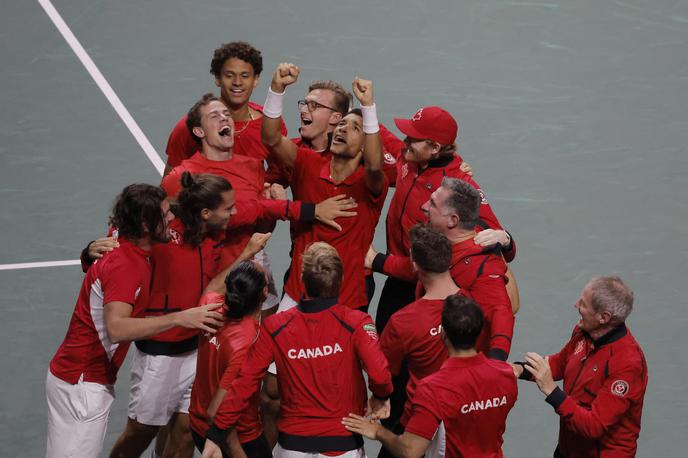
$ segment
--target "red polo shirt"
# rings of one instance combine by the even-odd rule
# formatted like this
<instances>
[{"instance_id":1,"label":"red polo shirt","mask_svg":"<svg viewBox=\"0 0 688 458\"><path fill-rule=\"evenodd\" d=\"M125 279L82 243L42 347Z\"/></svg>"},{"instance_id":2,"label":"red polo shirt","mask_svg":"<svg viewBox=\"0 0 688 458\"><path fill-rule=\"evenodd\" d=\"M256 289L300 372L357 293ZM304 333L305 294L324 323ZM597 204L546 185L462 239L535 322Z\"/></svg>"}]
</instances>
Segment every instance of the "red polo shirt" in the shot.
<instances>
[{"instance_id":1,"label":"red polo shirt","mask_svg":"<svg viewBox=\"0 0 688 458\"><path fill-rule=\"evenodd\" d=\"M515 320L506 288L507 279L506 274L507 267L499 251L493 247L484 248L478 245L472 238L452 245L452 257L450 269L451 276L462 291L469 294L481 308L485 316L485 325L476 345L478 351L489 352L491 357L506 360L510 350ZM383 273L409 281L415 278L415 274L412 270L410 258L399 256L387 256L384 260ZM417 283L417 297L424 295L422 285Z\"/></svg>"},{"instance_id":2,"label":"red polo shirt","mask_svg":"<svg viewBox=\"0 0 688 458\"><path fill-rule=\"evenodd\" d=\"M477 458L484 457L504 457L501 449L507 416L517 399L517 380L509 363L487 359L482 353L472 357L464 358L453 357L446 360L440 370L419 382L413 401L412 415L404 431L432 441L424 456L430 457L440 456Z\"/></svg>"},{"instance_id":3,"label":"red polo shirt","mask_svg":"<svg viewBox=\"0 0 688 458\"><path fill-rule=\"evenodd\" d=\"M285 287L286 293L295 300L299 300L305 291L301 280L302 256L305 250L310 244L320 241L327 242L337 250L342 260L344 272L340 293L340 303L352 308L364 307L368 302L366 297L364 259L373 238L375 229L384 203L388 188L386 179L381 193L377 196L372 194L365 183L365 171L362 164L341 183L335 183L330 176L330 159L307 148L298 148L293 172L292 187L294 195L300 200L308 202L317 202L341 194L354 198L357 203L356 216L336 219L342 228L341 232L322 224L312 225L292 225L293 250L290 275Z\"/></svg>"},{"instance_id":4,"label":"red polo shirt","mask_svg":"<svg viewBox=\"0 0 688 458\"><path fill-rule=\"evenodd\" d=\"M421 298L398 311L392 315L381 336L381 347L389 363L391 373L394 377L399 374L403 362L407 361L410 377L406 387L407 396L401 421L402 426L406 424L411 412L411 405L418 382L422 379L438 370L449 355L441 337L441 317L444 300L431 300Z\"/></svg>"},{"instance_id":5,"label":"red polo shirt","mask_svg":"<svg viewBox=\"0 0 688 458\"><path fill-rule=\"evenodd\" d=\"M150 253L138 247L126 239L119 237L120 248L106 254L90 267L84 278L66 336L50 363L50 371L55 377L75 385L83 374L83 381L106 385L115 383L117 373L129 349L130 342L113 343L107 334L105 322L105 305L114 302L123 302L132 305L132 317L139 317L148 301L149 284L151 273L149 258Z\"/></svg>"}]
</instances>

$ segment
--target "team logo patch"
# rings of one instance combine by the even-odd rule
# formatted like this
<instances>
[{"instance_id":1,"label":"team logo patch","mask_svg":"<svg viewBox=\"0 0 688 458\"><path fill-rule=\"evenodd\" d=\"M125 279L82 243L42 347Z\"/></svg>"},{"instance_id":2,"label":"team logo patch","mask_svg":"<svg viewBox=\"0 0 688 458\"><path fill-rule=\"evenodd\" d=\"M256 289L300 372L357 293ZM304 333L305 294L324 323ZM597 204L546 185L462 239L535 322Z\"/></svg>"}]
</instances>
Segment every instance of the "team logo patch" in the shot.
<instances>
[{"instance_id":1,"label":"team logo patch","mask_svg":"<svg viewBox=\"0 0 688 458\"><path fill-rule=\"evenodd\" d=\"M168 234L170 241L177 245L181 245L183 243L181 235L178 232L171 228L168 228Z\"/></svg>"},{"instance_id":2,"label":"team logo patch","mask_svg":"<svg viewBox=\"0 0 688 458\"><path fill-rule=\"evenodd\" d=\"M363 325L363 329L369 336L375 340L379 339L378 338L378 333L377 333L375 325L371 323L369 323Z\"/></svg>"},{"instance_id":3,"label":"team logo patch","mask_svg":"<svg viewBox=\"0 0 688 458\"><path fill-rule=\"evenodd\" d=\"M423 107L416 112L412 118L413 121L418 121L422 119Z\"/></svg>"},{"instance_id":4,"label":"team logo patch","mask_svg":"<svg viewBox=\"0 0 688 458\"><path fill-rule=\"evenodd\" d=\"M384 155L384 162L391 165L396 163L397 162L393 155L388 152L385 152Z\"/></svg>"},{"instance_id":5,"label":"team logo patch","mask_svg":"<svg viewBox=\"0 0 688 458\"><path fill-rule=\"evenodd\" d=\"M582 352L584 347L584 341L582 340L578 342L574 351L574 355L576 355Z\"/></svg>"},{"instance_id":6,"label":"team logo patch","mask_svg":"<svg viewBox=\"0 0 688 458\"><path fill-rule=\"evenodd\" d=\"M402 179L403 179L407 176L408 172L408 165L406 162L402 167Z\"/></svg>"},{"instance_id":7,"label":"team logo patch","mask_svg":"<svg viewBox=\"0 0 688 458\"><path fill-rule=\"evenodd\" d=\"M485 195L482 190L478 189L480 196L481 200L481 204L486 204L488 203Z\"/></svg>"},{"instance_id":8,"label":"team logo patch","mask_svg":"<svg viewBox=\"0 0 688 458\"><path fill-rule=\"evenodd\" d=\"M136 289L135 294L135 300L138 299L139 296L141 292L141 288L140 287Z\"/></svg>"},{"instance_id":9,"label":"team logo patch","mask_svg":"<svg viewBox=\"0 0 688 458\"><path fill-rule=\"evenodd\" d=\"M629 386L627 382L623 380L616 380L611 386L611 392L616 396L621 397L625 397L629 390Z\"/></svg>"}]
</instances>

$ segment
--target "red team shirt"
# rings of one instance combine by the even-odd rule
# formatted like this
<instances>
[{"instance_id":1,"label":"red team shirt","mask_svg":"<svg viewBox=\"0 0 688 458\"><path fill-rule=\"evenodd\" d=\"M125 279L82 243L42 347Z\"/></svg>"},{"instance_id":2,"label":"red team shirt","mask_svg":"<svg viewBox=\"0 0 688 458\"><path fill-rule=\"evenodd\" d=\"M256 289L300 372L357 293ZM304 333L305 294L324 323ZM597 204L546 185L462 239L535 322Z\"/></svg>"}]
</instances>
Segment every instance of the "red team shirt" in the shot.
<instances>
[{"instance_id":1,"label":"red team shirt","mask_svg":"<svg viewBox=\"0 0 688 458\"><path fill-rule=\"evenodd\" d=\"M402 425L406 424L411 412L411 404L418 382L425 377L437 371L449 355L441 337L441 317L444 300L430 300L421 298L393 314L381 335L381 347L389 363L391 373L395 376L399 374L404 361L407 362L410 377L406 387L406 401L403 414L400 421Z\"/></svg>"},{"instance_id":2,"label":"red team shirt","mask_svg":"<svg viewBox=\"0 0 688 458\"><path fill-rule=\"evenodd\" d=\"M258 389L269 365L275 361L281 400L281 412L278 424L281 445L286 449L317 452L350 450L362 446L362 440L345 429L340 420L351 412L363 415L367 399L367 392L362 370L368 373L368 386L374 395L385 399L392 391L391 378L386 360L380 348L377 334L371 316L337 303L337 298L305 300L293 308L268 317L260 329L259 338L250 350L239 375L232 384L215 418L214 425L223 431L237 423L249 400Z\"/></svg>"},{"instance_id":3,"label":"red team shirt","mask_svg":"<svg viewBox=\"0 0 688 458\"><path fill-rule=\"evenodd\" d=\"M104 305L113 302L123 302L132 305L132 317L140 316L147 302L151 269L149 262L149 252L138 247L125 238L119 237L119 249L106 254L92 265L85 276L69 326L66 336L50 363L50 371L56 377L68 383L76 384L83 375L83 381L109 385L115 383L117 373L127 353L129 342L115 343L110 341L105 326Z\"/></svg>"},{"instance_id":4,"label":"red team shirt","mask_svg":"<svg viewBox=\"0 0 688 458\"><path fill-rule=\"evenodd\" d=\"M507 279L506 274L507 266L497 248L485 248L477 245L472 238L452 245L452 257L450 271L452 277L461 290L475 300L484 313L485 325L476 345L478 351L489 353L489 357L506 360L510 350L515 320L506 288ZM410 257L388 256L384 263L384 273L399 278L409 281L417 276L412 270ZM422 285L418 282L417 295L423 295Z\"/></svg>"},{"instance_id":5,"label":"red team shirt","mask_svg":"<svg viewBox=\"0 0 688 458\"><path fill-rule=\"evenodd\" d=\"M196 375L193 386L189 411L191 428L203 438L208 428L207 409L218 388L229 389L233 380L237 377L249 349L257 338L259 323L254 317L247 316L240 320L230 320L214 334L203 333L199 340ZM240 442L244 443L254 440L263 433L258 410L260 392L256 391L241 415L237 427L237 432ZM200 304L220 303L224 302L224 296L216 293L208 293L201 299Z\"/></svg>"},{"instance_id":6,"label":"red team shirt","mask_svg":"<svg viewBox=\"0 0 688 458\"><path fill-rule=\"evenodd\" d=\"M563 379L563 390L557 388L546 398L560 416L560 426L558 450L561 455L567 457L592 457L611 458L632 457L636 455L644 397L648 381L647 366L643 351L625 325L622 324L595 341L576 325L570 340L559 353L548 356L554 381Z\"/></svg>"},{"instance_id":7,"label":"red team shirt","mask_svg":"<svg viewBox=\"0 0 688 458\"><path fill-rule=\"evenodd\" d=\"M266 160L268 164L266 175L267 182L287 185L283 169L278 162L270 160L268 150L262 142L260 133L262 120L259 116L257 119L246 121L235 121L234 145L233 149L234 153L256 159L260 161ZM166 151L168 157L167 164L172 167L177 167L185 160L191 158L200 148L186 125L187 116L183 116L177 123L169 136ZM253 102L249 102L249 107L262 113L263 107ZM282 135L287 135L287 130L285 125L282 121L281 128Z\"/></svg>"},{"instance_id":8,"label":"red team shirt","mask_svg":"<svg viewBox=\"0 0 688 458\"><path fill-rule=\"evenodd\" d=\"M342 261L344 269L344 276L341 284L340 303L352 308L364 307L368 302L365 286L364 258L372 241L375 229L384 203L388 188L386 180L382 192L376 196L369 191L365 183L365 172L362 165L341 183L335 185L330 176L330 155L322 155L307 148L298 148L293 172L292 187L294 195L303 201L316 202L341 194L354 198L357 204L355 217L340 218L336 221L342 228L341 232L324 225L292 225L293 252L289 278L285 286L285 291L293 299L298 301L305 291L300 276L303 252L311 244L318 241L327 242L337 250Z\"/></svg>"},{"instance_id":9,"label":"red team shirt","mask_svg":"<svg viewBox=\"0 0 688 458\"><path fill-rule=\"evenodd\" d=\"M420 381L413 400L412 415L404 431L433 441L426 452L425 457L468 457L472 458L503 457L501 449L507 416L517 400L517 380L509 363L487 359L485 355L479 354L473 357L463 358L453 357L446 360L442 365L440 370Z\"/></svg>"}]
</instances>

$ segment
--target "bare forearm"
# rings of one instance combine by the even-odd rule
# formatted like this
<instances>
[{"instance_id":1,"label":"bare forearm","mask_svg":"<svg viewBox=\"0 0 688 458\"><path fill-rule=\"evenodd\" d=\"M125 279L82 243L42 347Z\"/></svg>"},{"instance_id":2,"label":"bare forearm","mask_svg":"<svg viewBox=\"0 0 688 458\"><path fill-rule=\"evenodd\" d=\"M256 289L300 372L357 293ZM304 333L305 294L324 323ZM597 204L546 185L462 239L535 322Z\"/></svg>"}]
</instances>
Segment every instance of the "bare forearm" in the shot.
<instances>
[{"instance_id":1,"label":"bare forearm","mask_svg":"<svg viewBox=\"0 0 688 458\"><path fill-rule=\"evenodd\" d=\"M282 118L272 118L265 116L262 118L261 135L261 140L268 148L272 148L278 144L281 138L281 126Z\"/></svg>"},{"instance_id":2,"label":"bare forearm","mask_svg":"<svg viewBox=\"0 0 688 458\"><path fill-rule=\"evenodd\" d=\"M144 339L169 329L177 325L176 321L177 313L174 313L155 317L144 318L117 317L110 320L107 324L107 330L110 340L116 343Z\"/></svg>"},{"instance_id":3,"label":"bare forearm","mask_svg":"<svg viewBox=\"0 0 688 458\"><path fill-rule=\"evenodd\" d=\"M204 293L214 292L220 294L225 294L226 290L225 279L229 272L231 271L242 262L251 259L256 254L245 249L232 263L218 274L209 282L204 291Z\"/></svg>"},{"instance_id":4,"label":"bare forearm","mask_svg":"<svg viewBox=\"0 0 688 458\"><path fill-rule=\"evenodd\" d=\"M405 435L397 435L383 427L380 427L376 433L376 440L380 441L391 453L391 454L400 458L418 458L423 456L424 452L414 453L410 444Z\"/></svg>"}]
</instances>

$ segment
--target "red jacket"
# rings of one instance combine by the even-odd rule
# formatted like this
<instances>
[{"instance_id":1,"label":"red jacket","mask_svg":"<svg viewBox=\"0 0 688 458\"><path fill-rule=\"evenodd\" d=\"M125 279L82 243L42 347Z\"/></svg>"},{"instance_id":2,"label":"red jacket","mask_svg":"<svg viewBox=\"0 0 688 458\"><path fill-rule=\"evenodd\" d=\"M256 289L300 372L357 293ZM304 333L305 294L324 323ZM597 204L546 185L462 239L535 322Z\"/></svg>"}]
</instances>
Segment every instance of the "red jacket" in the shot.
<instances>
[{"instance_id":1,"label":"red jacket","mask_svg":"<svg viewBox=\"0 0 688 458\"><path fill-rule=\"evenodd\" d=\"M275 361L281 400L281 414L277 425L280 433L279 442L285 449L309 452L344 451L362 447L362 439L346 430L340 420L351 412L363 415L366 406L367 392L362 370L368 373L368 386L375 396L386 399L392 391L391 377L386 360L380 348L375 327L369 315L339 304L336 298L304 300L296 307L267 318L261 328L258 340L251 349L238 377L233 382L215 418L215 427L208 432L208 437L215 440L213 435L236 424L249 399L257 390L270 363Z\"/></svg>"},{"instance_id":2,"label":"red jacket","mask_svg":"<svg viewBox=\"0 0 688 458\"><path fill-rule=\"evenodd\" d=\"M468 183L480 192L481 197L480 214L480 228L503 229L491 208L478 184L473 180L471 176L460 170L460 166L463 161L459 154L448 157L438 158L430 162L425 170L419 170L417 164L405 161L402 152L405 144L381 125L381 135L386 150L385 162L394 159L396 164L396 172L395 181L389 181L395 184L396 190L390 204L386 220L387 252L393 255L408 256L410 248L408 233L411 227L418 223L426 222L427 218L420 208L428 201L431 195L441 184L442 179L446 176L460 179ZM505 259L510 262L515 256L515 245L513 239L509 250L504 252Z\"/></svg>"},{"instance_id":3,"label":"red jacket","mask_svg":"<svg viewBox=\"0 0 688 458\"><path fill-rule=\"evenodd\" d=\"M450 269L451 276L464 293L474 299L484 312L485 324L476 344L477 351L486 352L490 358L506 360L509 354L515 321L506 287L507 280L506 275L507 267L497 247L485 248L477 245L472 238L452 245L452 257ZM407 257L378 254L373 266L376 271L408 281L416 280L416 275L412 269L411 259ZM417 287L417 297L423 296L422 287L418 282Z\"/></svg>"},{"instance_id":4,"label":"red jacket","mask_svg":"<svg viewBox=\"0 0 688 458\"><path fill-rule=\"evenodd\" d=\"M217 272L219 253L217 246L218 240L206 237L199 246L194 246L184 240L185 228L180 219L174 219L169 226L170 242L153 245L151 252L152 268L150 297L143 314L147 317L163 315L187 309L196 306L204 289ZM198 330L174 327L147 339L134 342L138 349L147 354L170 355L185 353L196 348L198 340Z\"/></svg>"},{"instance_id":5,"label":"red jacket","mask_svg":"<svg viewBox=\"0 0 688 458\"><path fill-rule=\"evenodd\" d=\"M192 390L189 411L190 426L198 435L205 436L208 426L207 409L216 392L220 388L227 389L238 374L250 348L257 338L259 323L254 317L247 316L242 319L236 320L230 320L214 334L202 333L199 339L196 374ZM249 442L257 438L263 432L258 411L259 393L256 392L241 416L237 426L237 432L241 443ZM220 303L224 302L224 296L216 293L208 293L200 299L200 304Z\"/></svg>"},{"instance_id":6,"label":"red jacket","mask_svg":"<svg viewBox=\"0 0 688 458\"><path fill-rule=\"evenodd\" d=\"M231 183L236 199L237 214L232 217L224 243L221 251L220 266L224 267L232 263L241 252L248 242L252 234L256 232L258 223L262 221L273 222L278 219L301 220L312 221L314 214L314 204L306 204L302 215L302 204L278 200L266 200L260 198L265 179L265 175L260 162L254 159L234 153L231 160L221 161L215 161L208 159L198 152L191 158L183 161L181 165L173 169L163 180L161 186L171 198L176 197L181 187L180 180L184 170L193 173L208 173L223 177Z\"/></svg>"},{"instance_id":7,"label":"red jacket","mask_svg":"<svg viewBox=\"0 0 688 458\"><path fill-rule=\"evenodd\" d=\"M563 380L563 390L557 387L546 399L560 416L560 427L558 447L559 456L582 458L590 457L609 458L634 457L636 453L644 397L648 381L647 366L642 349L623 323L597 340L591 339L589 335L576 326L570 340L559 353L549 356L549 362L554 380Z\"/></svg>"}]
</instances>

